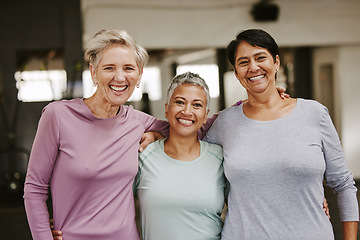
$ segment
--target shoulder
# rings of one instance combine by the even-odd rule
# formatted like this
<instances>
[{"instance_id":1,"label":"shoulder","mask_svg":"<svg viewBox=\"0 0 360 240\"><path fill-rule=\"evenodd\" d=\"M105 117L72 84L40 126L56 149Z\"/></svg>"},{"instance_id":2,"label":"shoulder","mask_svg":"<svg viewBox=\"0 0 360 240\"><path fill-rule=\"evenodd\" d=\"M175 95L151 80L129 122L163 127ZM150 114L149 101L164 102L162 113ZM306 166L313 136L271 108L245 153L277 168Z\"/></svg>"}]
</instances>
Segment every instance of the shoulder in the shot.
<instances>
[{"instance_id":1,"label":"shoulder","mask_svg":"<svg viewBox=\"0 0 360 240\"><path fill-rule=\"evenodd\" d=\"M72 99L70 100L65 100L55 101L50 103L44 107L43 111L47 110L52 111L56 110L56 111L68 109L79 109L81 106L81 102L79 102L83 100L79 99Z\"/></svg>"},{"instance_id":2,"label":"shoulder","mask_svg":"<svg viewBox=\"0 0 360 240\"><path fill-rule=\"evenodd\" d=\"M139 153L139 158L143 161L150 156L155 152L161 150L160 145L160 141L162 141L162 139L149 144L143 151L144 152Z\"/></svg>"},{"instance_id":3,"label":"shoulder","mask_svg":"<svg viewBox=\"0 0 360 240\"><path fill-rule=\"evenodd\" d=\"M242 105L238 105L240 106L232 106L220 112L217 118L214 123L214 126L219 129L222 129L230 124L235 120L236 120L237 122L241 114Z\"/></svg>"},{"instance_id":4,"label":"shoulder","mask_svg":"<svg viewBox=\"0 0 360 240\"><path fill-rule=\"evenodd\" d=\"M226 118L239 114L240 111L242 107L242 105L235 105L225 109L219 113L219 117L217 118L224 118L224 117Z\"/></svg>"},{"instance_id":5,"label":"shoulder","mask_svg":"<svg viewBox=\"0 0 360 240\"><path fill-rule=\"evenodd\" d=\"M156 118L148 114L138 110L134 109L133 106L129 105L124 105L124 108L127 113L133 115L137 120L142 121L155 120Z\"/></svg>"},{"instance_id":6,"label":"shoulder","mask_svg":"<svg viewBox=\"0 0 360 240\"><path fill-rule=\"evenodd\" d=\"M300 103L301 104L307 107L308 108L318 109L322 109L326 108L325 106L317 101L312 99L307 99L299 98L297 99Z\"/></svg>"},{"instance_id":7,"label":"shoulder","mask_svg":"<svg viewBox=\"0 0 360 240\"><path fill-rule=\"evenodd\" d=\"M300 110L301 108L304 112L305 111L310 114L328 114L328 110L327 107L315 100L309 99L298 98L298 103L300 106Z\"/></svg>"},{"instance_id":8,"label":"shoulder","mask_svg":"<svg viewBox=\"0 0 360 240\"><path fill-rule=\"evenodd\" d=\"M207 152L208 153L213 155L217 158L222 161L223 157L223 148L219 145L207 142L201 141L204 145Z\"/></svg>"}]
</instances>

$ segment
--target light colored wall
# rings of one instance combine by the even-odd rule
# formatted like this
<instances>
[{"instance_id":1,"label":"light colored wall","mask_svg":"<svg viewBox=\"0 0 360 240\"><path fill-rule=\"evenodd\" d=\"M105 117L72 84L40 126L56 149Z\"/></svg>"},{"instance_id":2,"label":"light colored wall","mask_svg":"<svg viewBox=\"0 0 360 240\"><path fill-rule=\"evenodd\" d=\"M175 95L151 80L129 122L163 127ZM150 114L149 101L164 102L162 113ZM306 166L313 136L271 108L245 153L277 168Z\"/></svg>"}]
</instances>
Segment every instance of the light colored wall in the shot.
<instances>
[{"instance_id":1,"label":"light colored wall","mask_svg":"<svg viewBox=\"0 0 360 240\"><path fill-rule=\"evenodd\" d=\"M301 46L351 44L360 42L360 0L280 0L276 1L280 7L279 21L267 23L255 23L249 13L253 4L259 2L259 0L158 0L82 0L84 38L85 42L100 29L110 27L118 27L126 29L131 35L136 37L142 45L148 48L168 48L223 47L241 30L249 28L262 28L270 32L275 38L280 46Z\"/></svg>"},{"instance_id":2,"label":"light colored wall","mask_svg":"<svg viewBox=\"0 0 360 240\"><path fill-rule=\"evenodd\" d=\"M360 66L359 55L360 57L360 44L355 46L343 46L338 48L339 83L341 111L341 122L342 142L345 154L347 158L348 164L354 175L358 180L360 177L360 93L359 95L360 87L360 77L358 73Z\"/></svg>"},{"instance_id":3,"label":"light colored wall","mask_svg":"<svg viewBox=\"0 0 360 240\"><path fill-rule=\"evenodd\" d=\"M360 108L360 97L359 93L360 89L360 77L357 73L357 69L360 69L360 61L358 57L360 53L360 45L350 45L346 46L318 48L314 50L314 77L314 99L321 101L321 88L324 87L322 82L320 79L320 66L326 64L333 64L333 87L334 91L331 93L334 103L334 108L333 121L340 136L347 161L349 167L358 180L360 177Z\"/></svg>"}]
</instances>

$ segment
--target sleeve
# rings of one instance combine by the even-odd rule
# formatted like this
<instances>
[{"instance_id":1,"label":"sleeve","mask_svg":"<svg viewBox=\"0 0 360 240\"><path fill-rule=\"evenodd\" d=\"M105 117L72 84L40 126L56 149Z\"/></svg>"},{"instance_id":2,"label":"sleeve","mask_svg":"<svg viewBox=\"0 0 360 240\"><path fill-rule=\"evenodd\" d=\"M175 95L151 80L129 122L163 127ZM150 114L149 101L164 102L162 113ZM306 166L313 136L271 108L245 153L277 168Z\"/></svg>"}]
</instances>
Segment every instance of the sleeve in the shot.
<instances>
[{"instance_id":1,"label":"sleeve","mask_svg":"<svg viewBox=\"0 0 360 240\"><path fill-rule=\"evenodd\" d=\"M168 137L169 133L169 123L166 121L158 119L152 116L137 110L135 110L136 113L140 122L142 123L145 129L145 131L153 131L158 132L163 135L163 136Z\"/></svg>"},{"instance_id":2,"label":"sleeve","mask_svg":"<svg viewBox=\"0 0 360 240\"><path fill-rule=\"evenodd\" d=\"M357 197L357 190L352 174L347 167L345 158L337 132L333 124L326 108L327 107L323 107L323 111L322 118L320 122L320 133L321 135L323 152L326 163L326 169L325 174L326 180L326 184L333 189L333 193L337 195L338 205L340 212L341 221L359 221L359 213Z\"/></svg>"},{"instance_id":3,"label":"sleeve","mask_svg":"<svg viewBox=\"0 0 360 240\"><path fill-rule=\"evenodd\" d=\"M137 194L137 190L139 186L140 182L141 175L143 166L144 166L144 161L143 163L144 157L144 152L143 153L139 153L138 164L138 171L133 184L133 191L135 195ZM144 151L147 151L148 148L147 147Z\"/></svg>"},{"instance_id":4,"label":"sleeve","mask_svg":"<svg viewBox=\"0 0 360 240\"><path fill-rule=\"evenodd\" d=\"M205 125L204 123L203 125L198 131L198 139L200 140L204 139L205 136L208 131L209 130L216 119L218 115L218 113L217 113L212 116L213 117L207 118Z\"/></svg>"},{"instance_id":5,"label":"sleeve","mask_svg":"<svg viewBox=\"0 0 360 240\"><path fill-rule=\"evenodd\" d=\"M49 184L58 150L59 129L57 120L54 109L45 107L39 122L38 129L34 141L29 162L24 188L24 201L27 217L32 234L33 239L42 240L42 239L46 240L53 239L49 225L49 215L46 202L48 197Z\"/></svg>"},{"instance_id":6,"label":"sleeve","mask_svg":"<svg viewBox=\"0 0 360 240\"><path fill-rule=\"evenodd\" d=\"M207 132L203 140L207 142L217 144L222 146L221 136L222 138L221 130L221 126L222 118L220 113L216 118L211 127Z\"/></svg>"},{"instance_id":7,"label":"sleeve","mask_svg":"<svg viewBox=\"0 0 360 240\"><path fill-rule=\"evenodd\" d=\"M209 138L212 133L212 135L214 134L214 130L211 134L208 135L207 134L210 128L211 128L215 121L218 117L218 115L222 113L225 110L223 110L218 113L215 114L211 117L209 119L208 117L206 122L198 132L198 139L206 141L211 143L215 143L219 144L216 141L212 140L209 139ZM238 106L242 104L244 102L241 100L239 101L232 106ZM207 136L209 137L205 138L206 134ZM208 140L205 140L206 139Z\"/></svg>"}]
</instances>

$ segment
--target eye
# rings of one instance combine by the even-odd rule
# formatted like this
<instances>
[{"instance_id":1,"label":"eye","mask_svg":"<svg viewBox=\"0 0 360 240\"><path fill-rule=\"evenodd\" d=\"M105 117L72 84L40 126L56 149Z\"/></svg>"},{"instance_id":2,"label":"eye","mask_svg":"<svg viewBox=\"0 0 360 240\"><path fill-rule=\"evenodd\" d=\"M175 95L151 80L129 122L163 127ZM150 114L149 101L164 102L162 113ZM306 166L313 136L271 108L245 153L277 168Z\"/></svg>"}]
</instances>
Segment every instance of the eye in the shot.
<instances>
[{"instance_id":1,"label":"eye","mask_svg":"<svg viewBox=\"0 0 360 240\"><path fill-rule=\"evenodd\" d=\"M196 108L201 108L204 106L200 103L195 103L192 105Z\"/></svg>"},{"instance_id":2,"label":"eye","mask_svg":"<svg viewBox=\"0 0 360 240\"><path fill-rule=\"evenodd\" d=\"M241 61L237 64L241 66L246 66L249 62L250 61L244 60L242 61Z\"/></svg>"},{"instance_id":3,"label":"eye","mask_svg":"<svg viewBox=\"0 0 360 240\"><path fill-rule=\"evenodd\" d=\"M136 68L131 66L126 66L125 69L127 71L132 71L136 70Z\"/></svg>"},{"instance_id":4,"label":"eye","mask_svg":"<svg viewBox=\"0 0 360 240\"><path fill-rule=\"evenodd\" d=\"M104 67L104 70L111 70L115 69L111 66L106 66L108 67Z\"/></svg>"},{"instance_id":5,"label":"eye","mask_svg":"<svg viewBox=\"0 0 360 240\"><path fill-rule=\"evenodd\" d=\"M260 56L255 60L262 62L260 61L264 61L268 58L265 56Z\"/></svg>"},{"instance_id":6,"label":"eye","mask_svg":"<svg viewBox=\"0 0 360 240\"><path fill-rule=\"evenodd\" d=\"M176 100L175 103L179 105L184 105L184 101L180 100Z\"/></svg>"}]
</instances>

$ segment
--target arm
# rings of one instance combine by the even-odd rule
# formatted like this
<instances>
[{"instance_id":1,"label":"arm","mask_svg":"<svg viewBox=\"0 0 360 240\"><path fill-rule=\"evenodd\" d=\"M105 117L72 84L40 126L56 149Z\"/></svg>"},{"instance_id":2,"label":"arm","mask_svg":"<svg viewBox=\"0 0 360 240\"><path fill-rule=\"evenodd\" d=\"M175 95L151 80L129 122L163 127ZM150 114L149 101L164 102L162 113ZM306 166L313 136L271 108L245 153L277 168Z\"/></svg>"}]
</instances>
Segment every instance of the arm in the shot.
<instances>
[{"instance_id":1,"label":"arm","mask_svg":"<svg viewBox=\"0 0 360 240\"><path fill-rule=\"evenodd\" d=\"M161 120L156 118L152 116L139 111L136 111L137 117L144 127L144 133L140 140L139 150L140 154L148 145L156 140L161 139L168 136L169 130L169 123L166 121Z\"/></svg>"},{"instance_id":2,"label":"arm","mask_svg":"<svg viewBox=\"0 0 360 240\"><path fill-rule=\"evenodd\" d=\"M41 117L35 139L33 145L28 167L24 190L24 200L27 217L33 238L34 239L43 240L41 239L47 240L52 238L49 222L49 215L46 202L48 197L49 182L50 180L58 150L58 130L56 117L52 109L45 109Z\"/></svg>"},{"instance_id":3,"label":"arm","mask_svg":"<svg viewBox=\"0 0 360 240\"><path fill-rule=\"evenodd\" d=\"M346 240L356 240L357 238L358 222L354 221L349 221L347 222L342 222L343 234L343 239Z\"/></svg>"},{"instance_id":4,"label":"arm","mask_svg":"<svg viewBox=\"0 0 360 240\"><path fill-rule=\"evenodd\" d=\"M142 137L140 141L140 145L139 150L140 153L151 143L157 140L165 138L164 136L157 132L145 132Z\"/></svg>"},{"instance_id":5,"label":"arm","mask_svg":"<svg viewBox=\"0 0 360 240\"><path fill-rule=\"evenodd\" d=\"M326 184L332 188L337 197L338 206L340 211L340 217L344 227L343 232L349 236L355 233L353 230L354 222L359 222L359 213L357 197L356 195L357 191L353 177L351 173L347 167L345 158L338 135L328 113L326 108L323 108L323 112L320 124L320 131L322 143L322 148L326 164L326 169L325 174L326 180Z\"/></svg>"}]
</instances>

